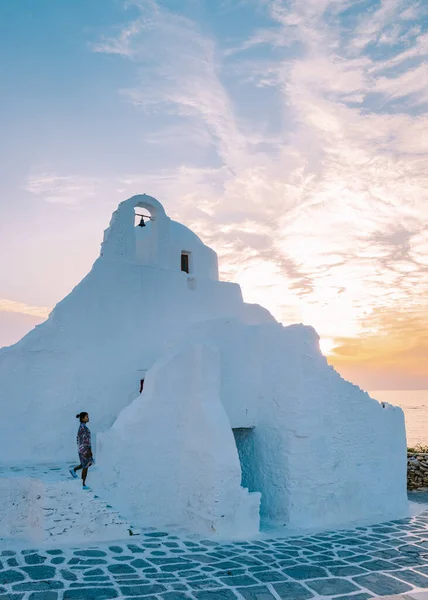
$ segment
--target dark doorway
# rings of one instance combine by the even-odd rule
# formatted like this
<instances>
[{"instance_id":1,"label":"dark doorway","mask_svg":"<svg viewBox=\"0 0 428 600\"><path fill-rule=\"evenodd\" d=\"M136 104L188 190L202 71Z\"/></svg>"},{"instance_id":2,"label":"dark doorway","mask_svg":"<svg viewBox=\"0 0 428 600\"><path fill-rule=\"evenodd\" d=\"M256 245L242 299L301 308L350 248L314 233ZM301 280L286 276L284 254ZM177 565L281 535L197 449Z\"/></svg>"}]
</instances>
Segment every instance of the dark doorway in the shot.
<instances>
[{"instance_id":1,"label":"dark doorway","mask_svg":"<svg viewBox=\"0 0 428 600\"><path fill-rule=\"evenodd\" d=\"M250 492L259 491L257 483L257 465L255 451L255 445L254 428L234 428L233 431L240 461L242 477L241 482L241 486L248 489Z\"/></svg>"}]
</instances>

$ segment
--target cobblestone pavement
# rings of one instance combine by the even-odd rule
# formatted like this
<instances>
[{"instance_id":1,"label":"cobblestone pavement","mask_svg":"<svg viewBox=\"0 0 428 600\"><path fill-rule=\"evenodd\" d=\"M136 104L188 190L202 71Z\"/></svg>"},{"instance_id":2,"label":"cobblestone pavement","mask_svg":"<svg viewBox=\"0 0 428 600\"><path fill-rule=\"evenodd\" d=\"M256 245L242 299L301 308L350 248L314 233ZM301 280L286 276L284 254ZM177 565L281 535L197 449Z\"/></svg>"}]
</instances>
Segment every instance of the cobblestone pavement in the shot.
<instances>
[{"instance_id":1,"label":"cobblestone pavement","mask_svg":"<svg viewBox=\"0 0 428 600\"><path fill-rule=\"evenodd\" d=\"M428 588L428 512L417 517L366 528L315 535L308 537L274 538L224 544L208 540L194 540L154 530L144 530L127 543L100 545L80 549L6 550L0 551L0 600L104 600L112 598L144 598L148 600L234 600L238 598L246 600L304 600L312 598L334 598L338 600L363 600L381 595L399 594Z\"/></svg>"},{"instance_id":2,"label":"cobblestone pavement","mask_svg":"<svg viewBox=\"0 0 428 600\"><path fill-rule=\"evenodd\" d=\"M51 543L37 549L22 549L4 540L0 540L0 600L107 600L113 598L156 600L304 600L314 599L356 600L410 593L428 589L428 511L411 518L373 526L306 536L263 536L251 541L221 543L154 529L133 530L137 535L129 535L120 542L73 542L61 543L60 531ZM117 513L90 492L82 492L77 483L76 494L87 494L88 505L76 506L74 515L67 499L64 519L76 519L73 526L80 528L83 508L93 511L98 507L103 530L113 526L112 532L116 532ZM66 478L65 470L48 469L44 475L47 481L56 479L61 487ZM121 532L126 523L120 522ZM52 489L47 497L51 501Z\"/></svg>"}]
</instances>

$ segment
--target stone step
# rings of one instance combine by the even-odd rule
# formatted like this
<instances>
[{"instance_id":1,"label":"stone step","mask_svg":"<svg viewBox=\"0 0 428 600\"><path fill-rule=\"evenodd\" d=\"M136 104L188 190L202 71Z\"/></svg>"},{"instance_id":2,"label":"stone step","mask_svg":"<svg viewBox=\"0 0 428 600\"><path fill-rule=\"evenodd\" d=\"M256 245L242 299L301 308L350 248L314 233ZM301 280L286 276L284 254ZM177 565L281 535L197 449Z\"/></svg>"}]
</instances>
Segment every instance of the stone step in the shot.
<instances>
[{"instance_id":1,"label":"stone step","mask_svg":"<svg viewBox=\"0 0 428 600\"><path fill-rule=\"evenodd\" d=\"M0 511L0 542L15 540L25 545L53 546L74 543L101 542L127 539L138 532L110 506L90 490L83 490L80 479L73 479L69 473L67 465L35 466L9 469L4 467L0 469L0 496L4 500L3 507Z\"/></svg>"}]
</instances>

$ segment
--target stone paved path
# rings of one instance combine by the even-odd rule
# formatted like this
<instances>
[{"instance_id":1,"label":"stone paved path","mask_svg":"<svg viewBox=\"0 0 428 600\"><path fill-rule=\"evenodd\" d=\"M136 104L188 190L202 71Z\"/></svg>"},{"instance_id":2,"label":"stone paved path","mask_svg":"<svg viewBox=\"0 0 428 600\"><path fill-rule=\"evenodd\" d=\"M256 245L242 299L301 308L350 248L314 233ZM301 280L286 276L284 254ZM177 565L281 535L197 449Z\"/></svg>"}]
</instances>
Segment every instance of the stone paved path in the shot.
<instances>
[{"instance_id":1,"label":"stone paved path","mask_svg":"<svg viewBox=\"0 0 428 600\"><path fill-rule=\"evenodd\" d=\"M59 544L25 550L9 547L4 541L0 543L0 600L107 600L111 598L158 600L305 600L313 599L358 600L397 594L407 594L428 588L428 511L416 517L365 528L325 533L303 537L261 537L253 541L222 543L156 530L144 530L119 542L84 544L72 547Z\"/></svg>"},{"instance_id":2,"label":"stone paved path","mask_svg":"<svg viewBox=\"0 0 428 600\"><path fill-rule=\"evenodd\" d=\"M149 600L182 600L190 598L198 600L270 600L277 599L304 600L312 598L335 598L339 600L364 600L375 596L416 591L428 587L428 513L419 517L372 527L305 537L259 539L255 541L218 544L210 540L194 540L158 531L143 531L125 543L93 546L79 549L63 548L44 550L1 550L0 600L81 600L102 600L112 598L145 598Z\"/></svg>"},{"instance_id":3,"label":"stone paved path","mask_svg":"<svg viewBox=\"0 0 428 600\"><path fill-rule=\"evenodd\" d=\"M127 521L119 516L116 510L91 492L82 492L80 479L72 479L67 466L65 466L0 467L0 484L6 482L6 488L3 484L0 490L0 547L6 543L7 533L16 540L34 539L29 543L52 544L78 543L94 541L98 542L126 538L131 527ZM7 499L1 497L7 490L11 496ZM13 502L16 507L7 506Z\"/></svg>"}]
</instances>

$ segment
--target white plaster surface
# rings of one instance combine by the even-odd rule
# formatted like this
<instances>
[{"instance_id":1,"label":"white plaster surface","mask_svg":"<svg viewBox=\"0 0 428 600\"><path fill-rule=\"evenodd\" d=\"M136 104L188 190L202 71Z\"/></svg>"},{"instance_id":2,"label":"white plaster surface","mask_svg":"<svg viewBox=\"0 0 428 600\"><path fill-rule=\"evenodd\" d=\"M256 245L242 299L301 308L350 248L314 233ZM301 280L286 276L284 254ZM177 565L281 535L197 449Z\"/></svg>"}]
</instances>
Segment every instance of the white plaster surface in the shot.
<instances>
[{"instance_id":1,"label":"white plaster surface","mask_svg":"<svg viewBox=\"0 0 428 600\"><path fill-rule=\"evenodd\" d=\"M48 546L108 541L130 538L129 531L131 527L127 521L120 517L115 509L107 506L105 501L97 497L91 491L83 492L80 480L72 479L65 465L60 468L51 469L47 466L37 466L30 468L19 468L19 475L4 468L0 470L0 547L23 547L27 545Z\"/></svg>"},{"instance_id":2,"label":"white plaster surface","mask_svg":"<svg viewBox=\"0 0 428 600\"><path fill-rule=\"evenodd\" d=\"M260 493L251 494L241 487L241 470L237 451L229 421L219 396L220 372L218 351L205 344L195 343L183 347L159 360L147 376L144 393L121 413L111 430L99 436L97 454L103 467L93 474L93 486L123 513L129 515L133 521L143 526L182 526L202 534L215 534L221 537L255 535L259 528Z\"/></svg>"},{"instance_id":3,"label":"white plaster surface","mask_svg":"<svg viewBox=\"0 0 428 600\"><path fill-rule=\"evenodd\" d=\"M245 429L236 435L243 469L243 485L251 491L261 493L261 516L265 521L283 523L292 529L301 530L354 525L402 517L408 513L406 486L406 448L402 410L388 405L384 408L357 387L343 380L327 363L318 348L318 337L313 329L299 325L287 327L277 324L249 326L230 318L202 324L187 332L186 340L176 346L176 361L161 359L147 374L147 386L140 398L124 411L112 429L99 440L98 456L103 468L99 470L100 492L110 498L110 489L119 486L111 501L118 504L123 496L137 498L134 505L127 504L123 511L137 522L146 515L159 526L169 525L172 511L160 514L161 498L170 498L181 486L164 465L172 465L173 474L179 472L171 457L177 452L177 460L182 460L191 446L194 450L193 458L185 462L185 470L197 484L191 496L201 488L199 469L209 453L213 459L218 442L206 437L206 429L226 427L218 415L208 425L192 403L191 420L187 411L194 390L215 406L217 389L228 418L228 428ZM207 343L218 350L219 368L210 371L189 354L189 338L196 346ZM138 470L122 464L129 455L140 456ZM209 497L200 496L201 512L208 514ZM183 522L183 517L177 514L172 522ZM187 481L181 473L178 479L186 486ZM230 446L222 445L222 451L232 452ZM224 492L225 482L215 484ZM173 505L179 510L178 494ZM235 529L232 522L228 528L229 534ZM156 381L166 386L161 392ZM214 483L210 495L217 493ZM178 430L181 438L171 436ZM155 509L146 509L150 501Z\"/></svg>"},{"instance_id":4,"label":"white plaster surface","mask_svg":"<svg viewBox=\"0 0 428 600\"><path fill-rule=\"evenodd\" d=\"M43 513L42 508L44 492L44 487L41 482L27 477L22 477L11 479L4 479L0 478L0 538L32 538L37 539L37 535L43 526Z\"/></svg>"},{"instance_id":5,"label":"white plaster surface","mask_svg":"<svg viewBox=\"0 0 428 600\"><path fill-rule=\"evenodd\" d=\"M238 284L217 281L212 250L206 248L186 227L170 222L173 235L172 246L179 248L182 242L189 250L188 239L193 238L194 260L198 260L196 245L200 245L202 266L208 264L204 257L212 257L206 276L191 277L164 261L163 250L159 255L159 264L141 264L135 256L136 236L150 228L134 228L134 208L136 204L154 205L156 220L161 212L154 200L148 197L138 196L121 204L112 219L110 227L105 234L100 258L96 261L90 273L55 307L47 321L37 327L14 346L0 349L0 393L3 415L0 425L0 463L50 462L54 460L73 460L75 455L75 414L83 410L90 412L92 433L108 430L119 414L138 394L141 374L153 365L156 359L164 353L174 338L182 336L189 325L220 316L237 317L246 322L275 322L269 312L258 306L245 304ZM19 423L19 427L10 427L10 422Z\"/></svg>"},{"instance_id":6,"label":"white plaster surface","mask_svg":"<svg viewBox=\"0 0 428 600\"><path fill-rule=\"evenodd\" d=\"M343 380L320 354L317 332L302 325L281 326L263 307L244 304L239 285L217 281L217 257L188 228L169 220L159 202L147 196L138 196L121 203L105 233L101 254L88 275L54 310L49 319L14 346L0 350L0 397L3 401L0 425L0 460L5 463L49 462L74 458L77 411L89 411L92 431L99 438L94 486L129 518L158 526L185 525L191 530L230 536L251 535L259 526L258 504L261 493L261 518L300 530L354 525L403 517L409 512L406 494L406 441L402 409L378 403L357 387ZM145 228L134 228L135 206L150 212L154 220ZM191 275L179 271L181 250L192 252ZM140 373L147 373L143 395L138 394Z\"/></svg>"}]
</instances>

